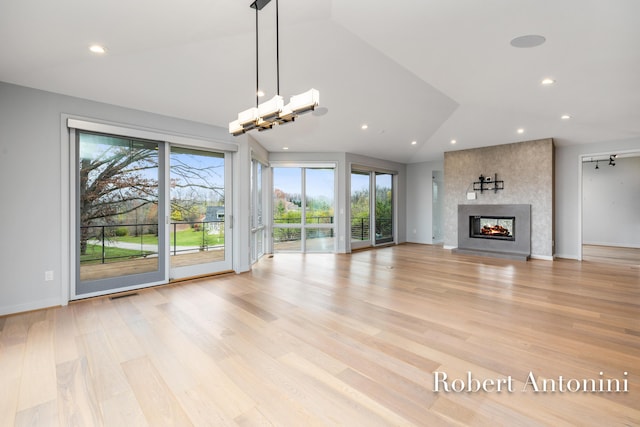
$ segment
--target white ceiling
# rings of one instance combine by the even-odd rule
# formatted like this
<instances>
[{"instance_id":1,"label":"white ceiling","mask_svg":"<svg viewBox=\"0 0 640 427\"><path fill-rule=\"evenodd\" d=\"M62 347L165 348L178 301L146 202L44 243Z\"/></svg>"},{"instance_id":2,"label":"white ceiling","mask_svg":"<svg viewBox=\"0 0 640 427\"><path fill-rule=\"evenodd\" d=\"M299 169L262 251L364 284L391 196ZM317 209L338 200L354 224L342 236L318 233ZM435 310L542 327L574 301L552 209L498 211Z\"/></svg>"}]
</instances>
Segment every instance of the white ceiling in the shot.
<instances>
[{"instance_id":1,"label":"white ceiling","mask_svg":"<svg viewBox=\"0 0 640 427\"><path fill-rule=\"evenodd\" d=\"M303 115L295 123L252 135L270 151L331 151L350 152L407 163L439 159L445 151L553 137L558 144L578 144L640 137L640 0L396 0L392 1L338 0L280 0L280 93L286 97L314 88L319 89L321 106L328 109L326 116ZM56 0L0 0L0 80L7 82L171 116L226 127L238 112L255 105L255 11L249 8L250 0ZM271 98L275 93L275 0L260 11L260 86ZM520 49L510 46L510 39L527 34L543 35L547 43L535 48ZM102 57L88 52L89 44L103 43L109 51ZM541 86L540 81L547 76L557 80L553 86ZM561 114L571 114L572 120L560 120Z\"/></svg>"}]
</instances>

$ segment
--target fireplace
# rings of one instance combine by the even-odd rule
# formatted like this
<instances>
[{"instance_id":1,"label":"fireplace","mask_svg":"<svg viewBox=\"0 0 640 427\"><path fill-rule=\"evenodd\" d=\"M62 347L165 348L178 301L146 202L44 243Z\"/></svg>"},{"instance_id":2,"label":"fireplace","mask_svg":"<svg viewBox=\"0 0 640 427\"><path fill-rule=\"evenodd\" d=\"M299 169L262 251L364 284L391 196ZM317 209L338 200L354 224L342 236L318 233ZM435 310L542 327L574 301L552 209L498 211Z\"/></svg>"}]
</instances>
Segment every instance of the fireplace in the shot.
<instances>
[{"instance_id":1,"label":"fireplace","mask_svg":"<svg viewBox=\"0 0 640 427\"><path fill-rule=\"evenodd\" d=\"M515 217L511 216L469 216L469 237L474 238L515 241Z\"/></svg>"},{"instance_id":2,"label":"fireplace","mask_svg":"<svg viewBox=\"0 0 640 427\"><path fill-rule=\"evenodd\" d=\"M459 253L490 256L522 260L526 260L530 257L531 249L531 205L519 204L506 204L484 205L475 204L465 205L460 204L458 208L458 247L452 250Z\"/></svg>"}]
</instances>

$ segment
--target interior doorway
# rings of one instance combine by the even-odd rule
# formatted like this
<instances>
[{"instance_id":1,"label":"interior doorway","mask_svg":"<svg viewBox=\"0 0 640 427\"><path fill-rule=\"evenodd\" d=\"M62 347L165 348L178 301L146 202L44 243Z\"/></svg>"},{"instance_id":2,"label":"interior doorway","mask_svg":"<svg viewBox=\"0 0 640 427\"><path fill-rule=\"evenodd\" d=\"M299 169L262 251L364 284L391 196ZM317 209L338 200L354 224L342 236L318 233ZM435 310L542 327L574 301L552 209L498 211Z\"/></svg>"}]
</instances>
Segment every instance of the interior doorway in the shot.
<instances>
[{"instance_id":1,"label":"interior doorway","mask_svg":"<svg viewBox=\"0 0 640 427\"><path fill-rule=\"evenodd\" d=\"M598 154L583 156L581 160L581 203L582 207L581 248L583 261L592 262L612 263L640 267L640 222L637 217L640 210L640 199L637 192L640 187L640 152L634 153L622 153Z\"/></svg>"},{"instance_id":2,"label":"interior doorway","mask_svg":"<svg viewBox=\"0 0 640 427\"><path fill-rule=\"evenodd\" d=\"M444 181L443 172L435 170L436 171L432 171L432 244L442 244L444 240Z\"/></svg>"}]
</instances>

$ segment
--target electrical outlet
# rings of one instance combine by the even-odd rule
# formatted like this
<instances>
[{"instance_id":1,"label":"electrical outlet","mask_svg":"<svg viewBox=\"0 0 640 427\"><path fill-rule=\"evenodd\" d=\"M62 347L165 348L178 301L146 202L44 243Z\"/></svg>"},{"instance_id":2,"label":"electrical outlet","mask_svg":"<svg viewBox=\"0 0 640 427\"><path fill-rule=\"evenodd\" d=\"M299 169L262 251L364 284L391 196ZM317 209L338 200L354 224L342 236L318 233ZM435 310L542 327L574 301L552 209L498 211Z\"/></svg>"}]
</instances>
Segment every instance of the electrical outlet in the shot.
<instances>
[{"instance_id":1,"label":"electrical outlet","mask_svg":"<svg viewBox=\"0 0 640 427\"><path fill-rule=\"evenodd\" d=\"M45 281L53 281L54 279L54 271L48 270L49 271L45 271Z\"/></svg>"}]
</instances>

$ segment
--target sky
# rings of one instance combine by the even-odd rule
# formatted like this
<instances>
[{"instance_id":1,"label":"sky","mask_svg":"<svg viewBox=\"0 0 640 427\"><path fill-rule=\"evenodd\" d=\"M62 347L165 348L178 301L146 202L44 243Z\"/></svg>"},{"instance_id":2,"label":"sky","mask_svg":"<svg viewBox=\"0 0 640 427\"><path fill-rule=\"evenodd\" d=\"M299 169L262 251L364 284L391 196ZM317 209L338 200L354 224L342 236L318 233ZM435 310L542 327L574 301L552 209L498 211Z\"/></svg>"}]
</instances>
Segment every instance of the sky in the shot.
<instances>
[{"instance_id":1,"label":"sky","mask_svg":"<svg viewBox=\"0 0 640 427\"><path fill-rule=\"evenodd\" d=\"M319 198L323 197L333 201L334 195L335 169L324 169L306 168L306 193L307 197ZM302 172L302 168L296 167L279 167L273 169L273 181L274 189L279 189L288 194L302 194L301 185L302 181L301 176Z\"/></svg>"}]
</instances>

